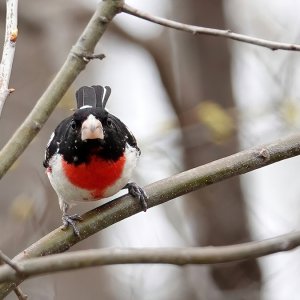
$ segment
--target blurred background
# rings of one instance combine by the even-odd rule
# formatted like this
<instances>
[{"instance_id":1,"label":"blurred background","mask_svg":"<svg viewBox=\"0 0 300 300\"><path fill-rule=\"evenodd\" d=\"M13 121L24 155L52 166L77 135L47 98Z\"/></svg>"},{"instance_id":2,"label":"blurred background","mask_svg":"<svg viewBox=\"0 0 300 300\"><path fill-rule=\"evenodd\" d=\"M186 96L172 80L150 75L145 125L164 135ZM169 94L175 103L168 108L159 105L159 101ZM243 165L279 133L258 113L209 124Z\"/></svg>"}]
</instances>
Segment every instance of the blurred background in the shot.
<instances>
[{"instance_id":1,"label":"blurred background","mask_svg":"<svg viewBox=\"0 0 300 300\"><path fill-rule=\"evenodd\" d=\"M299 130L300 124L299 86L296 81L299 77L300 53L275 51L210 36L196 36L155 25L122 13L117 17L98 45L95 53L104 53L107 57L102 61L92 61L73 84L40 133L1 181L0 224L0 250L12 257L61 224L61 216L56 195L49 183L42 166L44 150L51 133L59 122L72 112L75 91L81 86L97 84L110 85L113 91L107 108L125 122L137 138L142 154L135 176L137 183L144 185L179 172L234 153L242 149L265 143ZM225 245L273 237L299 228L300 191L298 180L300 158L294 158L211 186L127 219L99 233L75 246L71 250L105 247L171 247ZM244 300L251 299L274 300L299 299L300 251L295 250L289 253L279 254L257 260L210 266L193 266L181 267L152 265L104 267L52 275L26 281L21 286L31 299L146 299L173 299ZM0 147L4 145L32 108L62 64L96 7L96 1L54 1L49 2L28 0L19 2L19 34L10 86L17 90L7 99L0 122ZM300 43L299 2L292 0L251 0L246 1L188 0L140 1L128 0L127 3L156 15L195 25L231 30L254 36L283 42ZM3 0L0 4L0 37L3 42L5 20L5 4ZM84 212L101 203L78 205L73 212ZM7 299L16 299L12 293Z\"/></svg>"}]
</instances>

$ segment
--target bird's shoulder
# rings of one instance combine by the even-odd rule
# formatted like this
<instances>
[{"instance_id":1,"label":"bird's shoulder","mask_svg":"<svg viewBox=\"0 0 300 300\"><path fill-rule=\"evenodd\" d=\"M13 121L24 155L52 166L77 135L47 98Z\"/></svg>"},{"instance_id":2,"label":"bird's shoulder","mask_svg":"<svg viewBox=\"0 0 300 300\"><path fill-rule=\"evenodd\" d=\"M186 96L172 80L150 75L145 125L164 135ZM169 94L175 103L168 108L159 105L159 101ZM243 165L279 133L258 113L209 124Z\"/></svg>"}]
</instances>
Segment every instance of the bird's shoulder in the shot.
<instances>
[{"instance_id":1,"label":"bird's shoulder","mask_svg":"<svg viewBox=\"0 0 300 300\"><path fill-rule=\"evenodd\" d=\"M110 118L113 122L117 128L117 130L120 130L128 145L136 149L139 153L140 155L140 149L137 144L137 141L134 135L122 121L115 116L111 114L108 114L108 118Z\"/></svg>"},{"instance_id":2,"label":"bird's shoulder","mask_svg":"<svg viewBox=\"0 0 300 300\"><path fill-rule=\"evenodd\" d=\"M56 128L55 130L51 135L46 147L45 153L45 157L43 163L43 165L46 169L49 165L49 162L51 158L54 154L58 153L60 144L63 141L70 126L73 116L71 116L66 118L62 121L60 123Z\"/></svg>"}]
</instances>

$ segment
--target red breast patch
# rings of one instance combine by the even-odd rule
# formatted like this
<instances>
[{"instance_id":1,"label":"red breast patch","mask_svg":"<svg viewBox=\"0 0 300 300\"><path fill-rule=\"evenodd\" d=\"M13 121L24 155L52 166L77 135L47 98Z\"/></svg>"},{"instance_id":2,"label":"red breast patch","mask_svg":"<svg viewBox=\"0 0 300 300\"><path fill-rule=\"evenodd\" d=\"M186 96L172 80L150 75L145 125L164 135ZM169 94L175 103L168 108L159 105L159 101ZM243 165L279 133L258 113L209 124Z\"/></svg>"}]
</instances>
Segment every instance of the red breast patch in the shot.
<instances>
[{"instance_id":1,"label":"red breast patch","mask_svg":"<svg viewBox=\"0 0 300 300\"><path fill-rule=\"evenodd\" d=\"M115 161L107 161L100 158L96 156L92 156L91 161L87 164L84 163L77 166L66 162L62 159L62 166L65 173L71 183L80 188L85 189L91 191L91 194L95 200L100 199L103 195L104 191L110 186L114 184L120 177L122 173L125 162L125 156L123 155L119 160Z\"/></svg>"}]
</instances>

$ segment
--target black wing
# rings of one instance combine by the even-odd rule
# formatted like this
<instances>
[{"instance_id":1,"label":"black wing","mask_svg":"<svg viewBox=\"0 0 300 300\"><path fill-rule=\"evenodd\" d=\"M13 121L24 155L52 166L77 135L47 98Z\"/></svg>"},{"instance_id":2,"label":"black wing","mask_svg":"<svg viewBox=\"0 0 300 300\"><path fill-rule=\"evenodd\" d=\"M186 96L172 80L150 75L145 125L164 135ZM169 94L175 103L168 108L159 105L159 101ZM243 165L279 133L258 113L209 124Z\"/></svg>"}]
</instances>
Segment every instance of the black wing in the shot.
<instances>
[{"instance_id":1,"label":"black wing","mask_svg":"<svg viewBox=\"0 0 300 300\"><path fill-rule=\"evenodd\" d=\"M51 136L46 148L45 154L45 158L43 162L43 165L46 169L49 165L49 162L52 156L59 151L59 146L63 139L64 140L68 129L72 120L73 116L70 116L62 121L57 127L54 132Z\"/></svg>"},{"instance_id":2,"label":"black wing","mask_svg":"<svg viewBox=\"0 0 300 300\"><path fill-rule=\"evenodd\" d=\"M141 152L137 144L136 138L135 138L133 134L122 121L113 115L109 113L109 117L113 122L117 128L117 130L121 131L123 136L125 137L127 143L138 150L139 154L141 154Z\"/></svg>"}]
</instances>

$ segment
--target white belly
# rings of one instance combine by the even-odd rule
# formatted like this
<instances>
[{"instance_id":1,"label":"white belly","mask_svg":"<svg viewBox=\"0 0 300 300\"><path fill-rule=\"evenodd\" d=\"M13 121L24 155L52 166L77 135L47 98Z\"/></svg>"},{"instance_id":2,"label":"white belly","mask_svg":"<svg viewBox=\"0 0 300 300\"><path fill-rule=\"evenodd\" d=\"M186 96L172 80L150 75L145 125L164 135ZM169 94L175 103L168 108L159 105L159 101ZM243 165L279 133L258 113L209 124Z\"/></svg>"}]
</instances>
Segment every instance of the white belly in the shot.
<instances>
[{"instance_id":1,"label":"white belly","mask_svg":"<svg viewBox=\"0 0 300 300\"><path fill-rule=\"evenodd\" d=\"M77 202L91 201L100 200L93 197L90 191L76 186L71 183L66 176L64 171L62 167L62 155L56 153L49 162L49 167L47 171L47 174L50 181L59 198L60 206L62 209L63 203L67 203L69 206L73 206ZM123 188L129 181L132 175L132 173L136 165L139 154L137 150L131 146L127 145L124 153L126 160L120 178L113 184L106 188L103 194L103 198L111 196L115 194Z\"/></svg>"}]
</instances>

